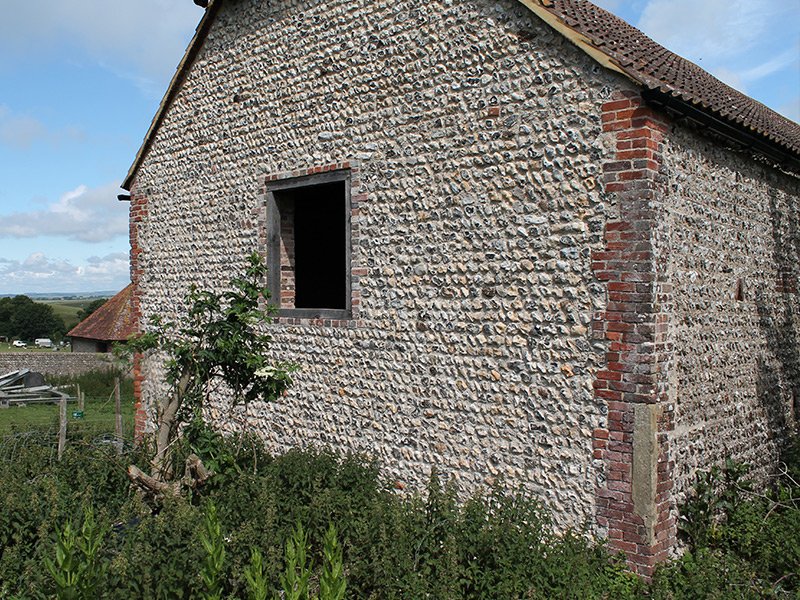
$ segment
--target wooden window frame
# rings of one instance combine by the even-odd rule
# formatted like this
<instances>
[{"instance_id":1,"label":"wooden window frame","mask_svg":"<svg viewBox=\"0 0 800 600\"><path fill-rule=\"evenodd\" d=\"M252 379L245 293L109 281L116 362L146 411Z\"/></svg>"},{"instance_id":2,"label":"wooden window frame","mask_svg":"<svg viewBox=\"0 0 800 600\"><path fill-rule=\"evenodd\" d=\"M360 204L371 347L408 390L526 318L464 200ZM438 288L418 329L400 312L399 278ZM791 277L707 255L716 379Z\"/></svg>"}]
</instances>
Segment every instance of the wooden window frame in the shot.
<instances>
[{"instance_id":1,"label":"wooden window frame","mask_svg":"<svg viewBox=\"0 0 800 600\"><path fill-rule=\"evenodd\" d=\"M265 196L266 200L266 248L268 272L267 285L273 301L278 308L278 316L282 318L348 320L352 318L352 286L351 177L350 169L341 169L319 173L270 181L266 182ZM345 309L319 308L286 308L282 306L281 289L281 219L279 202L275 192L319 185L334 182L344 182L344 202L345 218L344 222L345 264Z\"/></svg>"}]
</instances>

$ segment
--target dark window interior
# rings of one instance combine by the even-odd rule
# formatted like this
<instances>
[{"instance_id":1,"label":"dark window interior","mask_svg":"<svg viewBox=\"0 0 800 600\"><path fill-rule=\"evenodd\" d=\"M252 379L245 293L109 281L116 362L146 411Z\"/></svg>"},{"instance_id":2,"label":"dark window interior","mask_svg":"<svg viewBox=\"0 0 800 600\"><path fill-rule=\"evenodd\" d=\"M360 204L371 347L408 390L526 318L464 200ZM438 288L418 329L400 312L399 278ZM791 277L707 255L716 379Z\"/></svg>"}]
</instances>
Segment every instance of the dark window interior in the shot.
<instances>
[{"instance_id":1,"label":"dark window interior","mask_svg":"<svg viewBox=\"0 0 800 600\"><path fill-rule=\"evenodd\" d=\"M346 309L346 281L348 275L346 261L346 220L345 183L341 181L307 186L276 192L279 203L294 202L295 302L295 308Z\"/></svg>"}]
</instances>

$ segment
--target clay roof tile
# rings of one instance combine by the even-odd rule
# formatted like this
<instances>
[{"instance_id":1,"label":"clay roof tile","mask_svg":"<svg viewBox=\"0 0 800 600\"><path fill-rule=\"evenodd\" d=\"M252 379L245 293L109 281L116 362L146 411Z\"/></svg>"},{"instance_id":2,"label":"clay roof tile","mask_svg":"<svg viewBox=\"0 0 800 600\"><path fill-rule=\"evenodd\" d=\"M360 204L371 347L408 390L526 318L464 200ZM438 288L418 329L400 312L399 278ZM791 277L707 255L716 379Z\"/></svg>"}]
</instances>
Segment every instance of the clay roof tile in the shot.
<instances>
[{"instance_id":1,"label":"clay roof tile","mask_svg":"<svg viewBox=\"0 0 800 600\"><path fill-rule=\"evenodd\" d=\"M107 341L125 341L136 332L136 324L133 318L132 309L132 297L133 287L131 283L128 286L111 298L89 316L79 323L67 334L68 336Z\"/></svg>"},{"instance_id":2,"label":"clay roof tile","mask_svg":"<svg viewBox=\"0 0 800 600\"><path fill-rule=\"evenodd\" d=\"M796 156L800 154L800 125L777 113L762 104L725 84L695 64L665 48L625 21L586 0L554 0L542 4L542 8L572 29L586 37L593 46L608 56L630 77L646 87L673 96L736 124L744 129L761 135Z\"/></svg>"}]
</instances>

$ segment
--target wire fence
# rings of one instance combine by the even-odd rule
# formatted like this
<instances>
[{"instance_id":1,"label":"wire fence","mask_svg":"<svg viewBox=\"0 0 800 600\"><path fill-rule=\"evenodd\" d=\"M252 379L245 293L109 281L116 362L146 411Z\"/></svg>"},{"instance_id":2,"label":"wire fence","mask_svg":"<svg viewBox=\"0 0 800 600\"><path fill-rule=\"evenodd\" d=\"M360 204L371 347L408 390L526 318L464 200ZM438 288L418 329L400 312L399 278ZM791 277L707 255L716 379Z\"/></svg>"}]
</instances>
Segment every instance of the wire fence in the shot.
<instances>
[{"instance_id":1,"label":"wire fence","mask_svg":"<svg viewBox=\"0 0 800 600\"><path fill-rule=\"evenodd\" d=\"M59 403L34 403L25 405L8 407L0 410L0 436L22 430L46 428L52 426L58 429L59 419ZM113 432L115 423L115 398L109 398L86 397L82 408L77 398L71 397L67 404L69 421L90 423L100 426L108 426ZM133 413L133 400L129 398L121 398L121 414L123 423L128 422L132 425Z\"/></svg>"},{"instance_id":2,"label":"wire fence","mask_svg":"<svg viewBox=\"0 0 800 600\"><path fill-rule=\"evenodd\" d=\"M115 447L121 450L130 448L132 444L134 420L134 406L132 398L120 398L120 410L121 432L117 432L117 417L116 402L113 394L108 398L86 397L81 404L76 397L67 402L63 432L62 428L61 409L58 403L49 404L31 404L0 409L0 460L12 460L26 449L34 447L51 449L55 460L58 456L59 448L79 437L82 444L87 442L94 446Z\"/></svg>"},{"instance_id":3,"label":"wire fence","mask_svg":"<svg viewBox=\"0 0 800 600\"><path fill-rule=\"evenodd\" d=\"M43 428L17 432L0 437L0 462L15 462L34 449L43 450L49 457L49 462L58 461L58 448L59 444L58 427L54 430ZM113 432L102 432L92 437L87 437L83 434L74 439L68 438L68 446L90 447L112 451L118 454L130 452L135 448L131 437L119 437Z\"/></svg>"}]
</instances>

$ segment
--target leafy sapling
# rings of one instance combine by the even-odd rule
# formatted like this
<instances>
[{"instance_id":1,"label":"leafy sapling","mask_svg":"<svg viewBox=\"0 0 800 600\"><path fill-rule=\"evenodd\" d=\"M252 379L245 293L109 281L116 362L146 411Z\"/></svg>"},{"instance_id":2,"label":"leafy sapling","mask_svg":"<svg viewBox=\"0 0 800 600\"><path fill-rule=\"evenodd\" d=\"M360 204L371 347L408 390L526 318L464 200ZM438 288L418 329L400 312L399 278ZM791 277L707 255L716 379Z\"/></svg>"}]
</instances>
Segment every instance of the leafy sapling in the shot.
<instances>
[{"instance_id":1,"label":"leafy sapling","mask_svg":"<svg viewBox=\"0 0 800 600\"><path fill-rule=\"evenodd\" d=\"M298 368L294 364L282 362L272 363L267 358L271 337L263 331L263 326L271 321L270 314L275 308L264 305L270 294L263 284L266 278L266 268L260 256L255 253L249 257L245 275L232 279L226 292L202 291L193 286L186 298L188 309L184 321L178 323L166 321L159 317L152 318L146 332L128 342L125 351L129 353L160 353L166 355L166 380L169 390L161 398L157 407L155 450L149 475L134 465L129 468L129 478L143 490L157 497L167 492L177 493L186 487L194 488L206 481L213 474L195 454L187 458L183 478L175 480L174 450L181 426L199 414L208 401L214 384L223 384L232 392L234 404L256 400L274 401L283 395L291 383L291 373Z\"/></svg>"}]
</instances>

